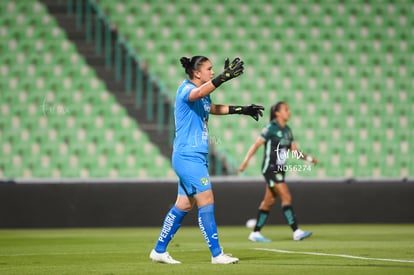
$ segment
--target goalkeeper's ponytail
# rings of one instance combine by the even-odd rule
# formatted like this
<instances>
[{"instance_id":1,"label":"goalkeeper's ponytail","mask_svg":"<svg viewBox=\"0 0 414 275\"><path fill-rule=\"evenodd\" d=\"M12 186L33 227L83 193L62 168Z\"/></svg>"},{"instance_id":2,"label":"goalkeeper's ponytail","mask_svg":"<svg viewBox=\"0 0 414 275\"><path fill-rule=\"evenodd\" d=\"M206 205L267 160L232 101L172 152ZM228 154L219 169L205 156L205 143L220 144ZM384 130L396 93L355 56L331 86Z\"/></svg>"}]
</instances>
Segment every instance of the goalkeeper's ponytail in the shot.
<instances>
[{"instance_id":1,"label":"goalkeeper's ponytail","mask_svg":"<svg viewBox=\"0 0 414 275\"><path fill-rule=\"evenodd\" d=\"M185 70L185 72L189 77L191 79L195 78L194 77L194 71L197 70L198 70L202 63L209 60L207 57L203 56L194 56L191 58L186 57L182 57L181 56L180 61Z\"/></svg>"}]
</instances>

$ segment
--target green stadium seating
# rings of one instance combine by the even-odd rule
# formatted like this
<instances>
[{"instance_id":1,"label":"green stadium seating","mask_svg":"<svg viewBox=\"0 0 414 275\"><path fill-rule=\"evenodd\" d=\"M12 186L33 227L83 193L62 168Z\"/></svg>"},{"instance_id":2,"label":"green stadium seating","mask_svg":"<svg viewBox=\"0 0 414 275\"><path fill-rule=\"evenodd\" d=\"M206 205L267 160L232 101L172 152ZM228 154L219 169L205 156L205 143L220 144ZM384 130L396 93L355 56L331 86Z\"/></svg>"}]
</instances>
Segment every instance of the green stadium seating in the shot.
<instances>
[{"instance_id":1,"label":"green stadium seating","mask_svg":"<svg viewBox=\"0 0 414 275\"><path fill-rule=\"evenodd\" d=\"M388 2L382 1L370 2L350 1L344 2L296 1L279 1L276 5L268 1L234 3L236 1L196 3L182 2L165 4L161 1L124 1L116 3L108 0L98 2L109 17L127 37L139 55L148 62L150 68L166 85L173 96L180 79L185 77L179 66L178 57L185 55L205 54L213 60L216 72L220 71L222 59L227 56L239 55L246 61L246 72L242 77L224 86L212 95L214 103L248 104L252 102L265 105L268 111L271 104L280 100L287 100L292 110L291 124L296 138L305 152L309 152L319 158L320 164L310 173L297 173L296 176L325 177L397 177L413 175L413 160L409 153L412 148L413 128L409 118L413 114L414 94L410 93L414 83L409 49L414 47L408 26L414 24L413 19L408 16L412 6L408 1ZM226 153L230 159L240 162L248 148L258 135L268 116L268 112L258 124L249 119L240 124L240 117L210 118L210 132L216 143L216 148ZM245 175L259 175L261 156L257 155ZM404 151L398 145L403 143Z\"/></svg>"},{"instance_id":2,"label":"green stadium seating","mask_svg":"<svg viewBox=\"0 0 414 275\"><path fill-rule=\"evenodd\" d=\"M4 157L0 158L0 178L82 178L165 177L173 175L169 162L151 142L147 136L116 101L76 49L41 3L33 0L15 1L0 3L0 49L2 54L0 58L0 113L0 154Z\"/></svg>"},{"instance_id":3,"label":"green stadium seating","mask_svg":"<svg viewBox=\"0 0 414 275\"><path fill-rule=\"evenodd\" d=\"M409 16L413 6L410 1L345 1L321 2L316 0L302 1L241 1L178 2L173 3L157 0L118 1L100 0L98 3L156 77L165 84L172 96L185 75L179 63L179 57L200 54L206 55L213 61L216 74L220 71L225 57L239 55L247 63L244 76L227 83L211 95L214 103L245 104L255 103L266 105L265 117L257 123L250 118L235 116L210 118L210 142L236 166L238 165L268 119L270 105L280 100L288 101L292 111L291 126L301 148L319 159L320 163L311 171L291 173L300 177L366 177L373 178L413 176L413 153L414 123L411 118L414 112L414 68L411 64L413 44L411 29L414 23L413 18ZM8 55L0 55L0 89L7 92L1 94L0 142L2 151L12 162L0 161L0 176L57 176L69 177L88 176L123 177L172 175L167 160L163 159L154 146L141 147L153 153L161 168L134 157L142 152L135 148L129 148L130 144L151 144L133 121L123 127L116 120L128 120L126 114L87 65L40 2L32 0L27 4L16 1L1 4L0 52ZM258 151L244 175L259 176L262 151ZM39 115L40 111L55 112L66 106L65 116ZM27 150L40 151L29 158L26 154ZM115 133L110 142L105 139L111 132ZM110 147L111 141L118 145L118 151ZM66 147L68 151L64 155L56 154ZM123 143L126 157L119 154ZM55 141L49 143L49 135L56 136ZM51 147L47 152L37 149ZM65 169L68 163L75 168ZM130 134L132 124L134 136ZM64 47L65 55L60 54Z\"/></svg>"}]
</instances>

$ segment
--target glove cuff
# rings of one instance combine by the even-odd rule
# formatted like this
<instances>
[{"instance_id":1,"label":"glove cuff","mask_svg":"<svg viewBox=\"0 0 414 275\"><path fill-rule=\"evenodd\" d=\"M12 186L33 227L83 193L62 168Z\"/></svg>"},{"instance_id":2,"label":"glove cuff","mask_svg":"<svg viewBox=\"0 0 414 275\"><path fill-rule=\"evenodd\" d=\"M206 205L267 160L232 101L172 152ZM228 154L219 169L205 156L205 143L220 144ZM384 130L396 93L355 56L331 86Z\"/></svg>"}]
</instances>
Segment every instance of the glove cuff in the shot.
<instances>
[{"instance_id":1,"label":"glove cuff","mask_svg":"<svg viewBox=\"0 0 414 275\"><path fill-rule=\"evenodd\" d=\"M224 83L224 82L221 77L221 75L220 75L216 77L211 80L213 85L217 88L223 83Z\"/></svg>"},{"instance_id":2,"label":"glove cuff","mask_svg":"<svg viewBox=\"0 0 414 275\"><path fill-rule=\"evenodd\" d=\"M243 114L243 106L235 106L229 105L229 114Z\"/></svg>"}]
</instances>

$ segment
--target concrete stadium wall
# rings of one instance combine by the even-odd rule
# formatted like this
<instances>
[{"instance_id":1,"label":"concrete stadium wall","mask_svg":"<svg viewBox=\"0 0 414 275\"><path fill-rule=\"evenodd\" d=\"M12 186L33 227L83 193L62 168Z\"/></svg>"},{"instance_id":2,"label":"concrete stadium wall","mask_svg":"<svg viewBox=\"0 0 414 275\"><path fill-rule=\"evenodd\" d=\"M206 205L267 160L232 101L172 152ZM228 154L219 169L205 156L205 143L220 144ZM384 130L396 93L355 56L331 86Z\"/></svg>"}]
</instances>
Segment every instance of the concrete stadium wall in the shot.
<instances>
[{"instance_id":1,"label":"concrete stadium wall","mask_svg":"<svg viewBox=\"0 0 414 275\"><path fill-rule=\"evenodd\" d=\"M0 182L0 228L48 228L71 227L111 227L160 226L165 215L176 199L176 180L162 180L142 182L66 182ZM324 182L293 181L288 183L293 197L293 205L300 224L338 223L414 223L414 180L404 181L382 181L378 182L362 181ZM216 204L216 220L219 225L244 225L247 219L255 218L258 206L263 196L265 185L260 178L249 179L239 178L212 178ZM280 208L280 201L276 201L267 224L285 224ZM184 225L197 225L197 212L195 208L184 220Z\"/></svg>"}]
</instances>

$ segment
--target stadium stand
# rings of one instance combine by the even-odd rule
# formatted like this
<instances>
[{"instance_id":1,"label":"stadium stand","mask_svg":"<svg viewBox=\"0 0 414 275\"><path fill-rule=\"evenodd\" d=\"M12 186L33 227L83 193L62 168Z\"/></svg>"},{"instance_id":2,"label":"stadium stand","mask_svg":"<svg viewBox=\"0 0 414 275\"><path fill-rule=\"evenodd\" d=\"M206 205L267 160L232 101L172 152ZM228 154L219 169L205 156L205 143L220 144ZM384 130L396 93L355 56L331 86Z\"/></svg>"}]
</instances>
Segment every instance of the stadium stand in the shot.
<instances>
[{"instance_id":1,"label":"stadium stand","mask_svg":"<svg viewBox=\"0 0 414 275\"><path fill-rule=\"evenodd\" d=\"M294 175L310 177L363 177L376 178L413 176L413 128L414 96L412 92L414 83L413 51L414 47L412 36L414 21L409 15L414 9L412 1L277 1L215 1L202 2L180 1L173 2L140 0L134 1L121 1L99 0L99 4L155 75L164 82L172 95L184 76L178 61L181 56L206 55L214 62L216 72L220 70L225 56L240 56L246 63L245 75L213 94L213 102L239 104L261 103L269 109L270 105L280 100L288 101L292 110L292 119L290 124L302 149L318 158L321 163L310 171L292 171ZM211 117L210 130L212 141L220 151L225 153L235 169L267 120L267 113L265 119L257 123L247 118L233 117ZM261 158L260 152L253 159L244 175L259 175Z\"/></svg>"},{"instance_id":2,"label":"stadium stand","mask_svg":"<svg viewBox=\"0 0 414 275\"><path fill-rule=\"evenodd\" d=\"M376 178L413 176L414 101L413 34L414 19L409 16L414 9L412 1L289 1L223 1L194 2L186 1L167 2L159 0L114 1L100 0L96 1L154 75L166 85L173 98L177 86L185 76L178 62L180 57L201 54L208 56L214 62L216 73L220 70L225 57L239 56L246 62L246 70L243 76L225 85L212 96L214 102L233 104L264 104L269 111L270 105L280 100L287 100L292 110L290 125L301 148L319 159L320 163L310 171L292 171L293 175L319 178L334 177L363 177ZM0 142L1 148L0 177L154 177L174 175L168 162L134 121L130 119L81 56L40 2L29 0L0 2L0 85L1 93ZM210 125L211 142L236 169L249 147L259 134L268 117L268 112L258 124L249 118L237 116L211 117ZM261 152L257 153L244 175L257 176L260 170ZM292 160L292 164L303 163Z\"/></svg>"},{"instance_id":3,"label":"stadium stand","mask_svg":"<svg viewBox=\"0 0 414 275\"><path fill-rule=\"evenodd\" d=\"M49 14L43 4L34 0L10 1L0 3L0 98L0 151L0 178L114 178L137 177L165 177L174 175L170 167L170 161L161 155L157 147L153 145L146 134L116 101L100 79L96 75L56 23L55 19Z\"/></svg>"}]
</instances>

